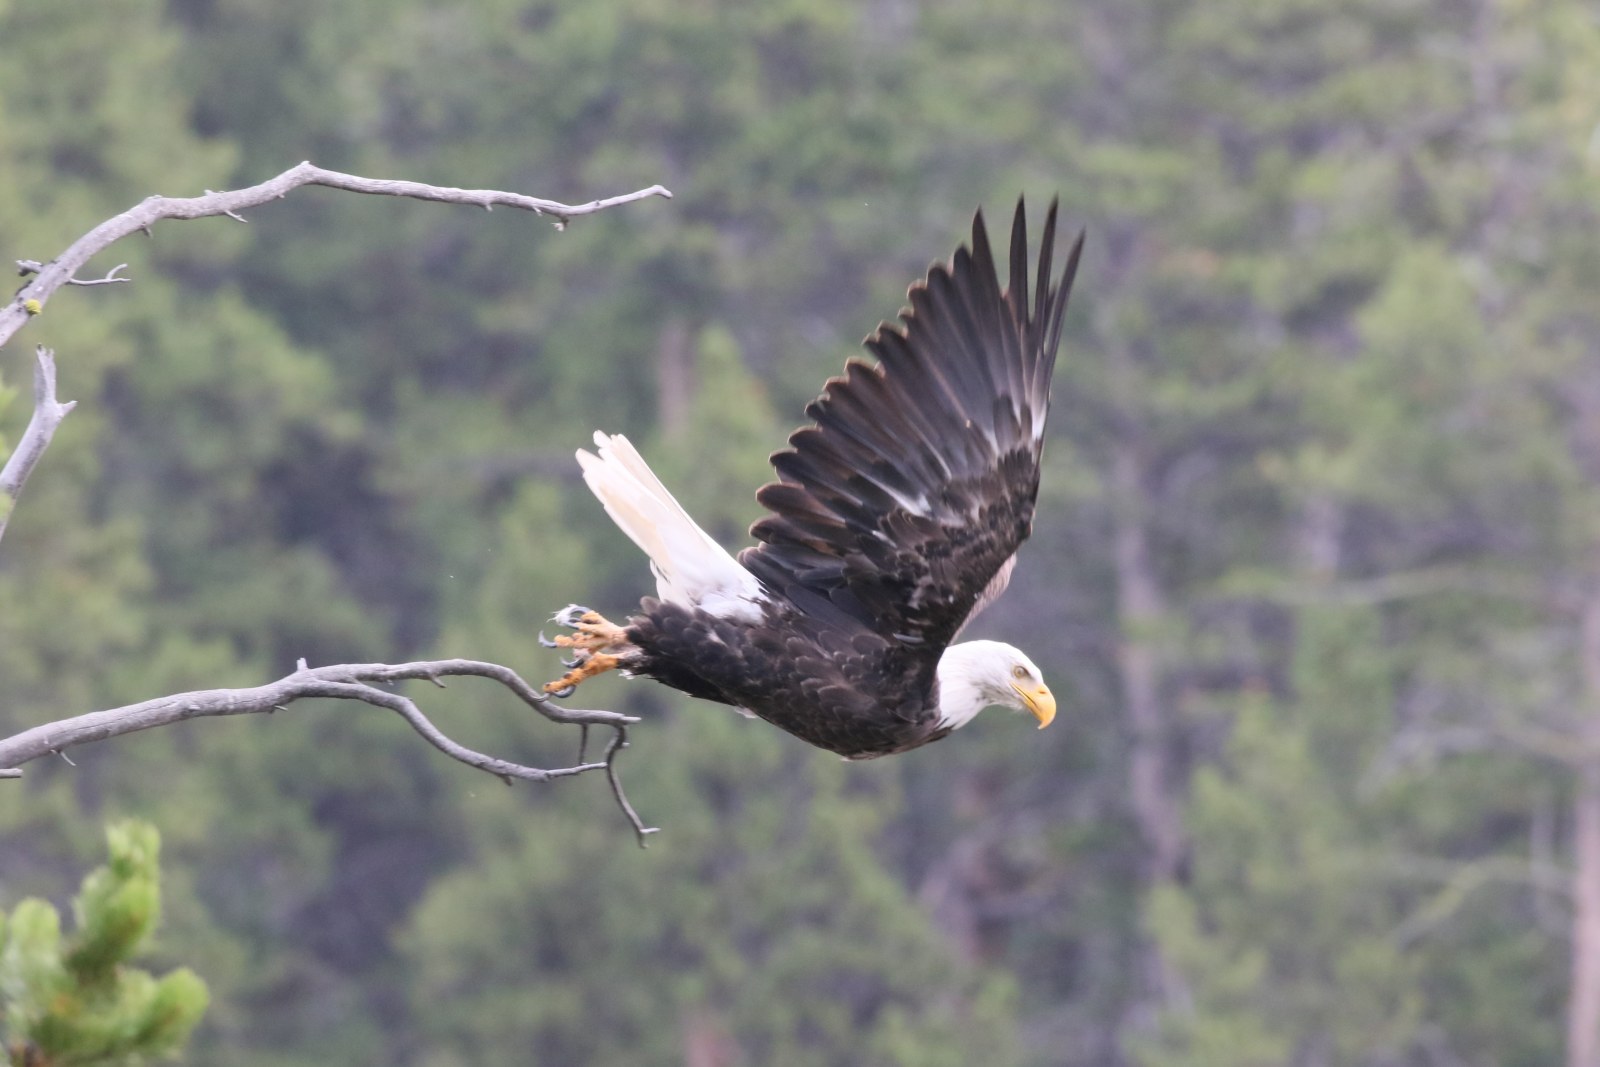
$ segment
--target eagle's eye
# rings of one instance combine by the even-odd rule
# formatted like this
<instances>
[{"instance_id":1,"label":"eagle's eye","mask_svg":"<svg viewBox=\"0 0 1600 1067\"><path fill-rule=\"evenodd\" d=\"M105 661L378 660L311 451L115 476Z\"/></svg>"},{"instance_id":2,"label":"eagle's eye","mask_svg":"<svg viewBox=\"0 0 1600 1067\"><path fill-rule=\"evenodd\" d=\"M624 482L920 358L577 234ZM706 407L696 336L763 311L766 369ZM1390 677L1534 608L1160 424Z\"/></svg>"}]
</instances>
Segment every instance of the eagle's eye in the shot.
<instances>
[{"instance_id":1,"label":"eagle's eye","mask_svg":"<svg viewBox=\"0 0 1600 1067\"><path fill-rule=\"evenodd\" d=\"M1019 680L1024 680L1028 678L1029 672L1025 666L1019 664L1013 667L1012 672L1013 677Z\"/></svg>"}]
</instances>

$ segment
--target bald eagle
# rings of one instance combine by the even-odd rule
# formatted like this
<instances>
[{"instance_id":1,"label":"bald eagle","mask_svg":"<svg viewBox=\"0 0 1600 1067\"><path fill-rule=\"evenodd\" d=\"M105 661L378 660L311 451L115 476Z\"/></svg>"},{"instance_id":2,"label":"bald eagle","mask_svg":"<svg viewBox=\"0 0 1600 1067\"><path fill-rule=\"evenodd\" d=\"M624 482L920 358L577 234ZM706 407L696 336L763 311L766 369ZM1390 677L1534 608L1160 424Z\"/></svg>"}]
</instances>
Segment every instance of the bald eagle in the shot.
<instances>
[{"instance_id":1,"label":"bald eagle","mask_svg":"<svg viewBox=\"0 0 1600 1067\"><path fill-rule=\"evenodd\" d=\"M946 736L992 704L1031 711L1042 729L1054 719L1056 702L1035 664L1019 649L994 641L952 642L971 618L1003 591L1032 524L1053 364L1084 237L1079 233L1059 283L1051 280L1057 205L1048 212L1031 300L1025 210L1019 200L1012 223L1008 285L1002 290L981 211L973 219L971 243L912 287L900 324L883 323L864 343L876 364L853 358L805 411L812 424L793 433L788 448L770 457L779 478L756 494L770 512L750 528L757 544L732 557L692 520L624 436L596 433L596 451L576 453L585 481L618 527L649 557L658 589L623 626L571 605L553 619L572 631L542 643L572 650L568 673L544 687L549 694L565 697L583 680L614 668L738 709L851 760L907 751Z\"/></svg>"}]
</instances>

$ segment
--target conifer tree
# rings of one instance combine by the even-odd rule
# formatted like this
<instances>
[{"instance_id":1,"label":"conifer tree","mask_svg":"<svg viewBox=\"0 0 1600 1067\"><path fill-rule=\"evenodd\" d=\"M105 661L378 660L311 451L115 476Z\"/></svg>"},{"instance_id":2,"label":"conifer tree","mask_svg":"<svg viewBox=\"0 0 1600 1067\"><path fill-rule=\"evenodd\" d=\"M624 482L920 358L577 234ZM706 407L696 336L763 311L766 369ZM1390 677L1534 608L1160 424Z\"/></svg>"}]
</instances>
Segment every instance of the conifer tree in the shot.
<instances>
[{"instance_id":1,"label":"conifer tree","mask_svg":"<svg viewBox=\"0 0 1600 1067\"><path fill-rule=\"evenodd\" d=\"M0 912L0 1039L12 1067L132 1067L180 1052L208 1006L206 985L190 970L182 967L158 978L130 963L148 944L160 918L159 837L153 826L131 820L108 827L109 862L86 878L74 902L75 930L64 936L58 912L45 900L24 898L6 915Z\"/></svg>"}]
</instances>

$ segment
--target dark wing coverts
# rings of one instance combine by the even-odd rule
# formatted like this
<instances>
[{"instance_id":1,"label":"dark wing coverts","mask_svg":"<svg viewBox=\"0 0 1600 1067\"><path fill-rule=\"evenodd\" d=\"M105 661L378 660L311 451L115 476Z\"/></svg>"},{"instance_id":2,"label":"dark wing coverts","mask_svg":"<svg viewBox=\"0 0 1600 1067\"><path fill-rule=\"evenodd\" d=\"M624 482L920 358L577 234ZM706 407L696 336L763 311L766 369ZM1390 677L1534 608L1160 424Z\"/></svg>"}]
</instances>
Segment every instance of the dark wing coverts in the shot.
<instances>
[{"instance_id":1,"label":"dark wing coverts","mask_svg":"<svg viewBox=\"0 0 1600 1067\"><path fill-rule=\"evenodd\" d=\"M741 553L740 563L818 623L878 634L923 660L928 680L939 655L973 613L1004 587L1014 552L1031 531L1050 382L1063 316L1083 241L1074 244L1060 285L1050 285L1057 207L1050 206L1031 302L1024 209L1019 201L1012 227L1008 287L1002 292L981 211L973 222L972 243L911 288L902 325L885 323L864 343L880 362L851 361L805 412L816 424L794 432L786 449L771 458L780 479L757 493L772 514L755 523L751 533L762 543Z\"/></svg>"}]
</instances>

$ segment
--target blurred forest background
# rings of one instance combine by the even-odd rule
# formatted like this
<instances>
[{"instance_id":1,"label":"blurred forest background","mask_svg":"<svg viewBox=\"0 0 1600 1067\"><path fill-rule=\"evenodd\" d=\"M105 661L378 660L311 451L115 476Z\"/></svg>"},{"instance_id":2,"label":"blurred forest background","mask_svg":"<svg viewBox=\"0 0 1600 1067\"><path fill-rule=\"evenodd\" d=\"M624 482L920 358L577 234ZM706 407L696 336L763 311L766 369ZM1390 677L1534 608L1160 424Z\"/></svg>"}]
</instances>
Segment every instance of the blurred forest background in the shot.
<instances>
[{"instance_id":1,"label":"blurred forest background","mask_svg":"<svg viewBox=\"0 0 1600 1067\"><path fill-rule=\"evenodd\" d=\"M376 709L304 706L268 719L199 723L88 747L0 786L0 908L31 892L62 902L101 855L105 822L138 815L162 830L167 916L156 966L193 965L214 997L191 1060L247 1067L299 1064L1136 1065L1595 1065L1600 956L1600 21L1580 0L991 0L481 0L56 0L0 0L0 253L41 260L136 199L252 184L297 163L579 202L660 182L677 193L553 229L541 219L307 189L235 222L170 223L110 251L136 284L65 291L0 356L0 436L13 443L27 418L31 345L58 350L63 397L80 401L23 498L0 555L0 731L189 688L260 683L311 663L459 656L499 660L538 680L556 668L533 636L569 600L619 614L651 586L645 564L579 483L570 454L597 428L627 431L715 536L741 546L766 461L819 387L932 260L950 254L978 204L1003 217L1020 191L1090 232L1058 374L1042 507L1015 586L974 632L1017 642L1045 668L1064 709L1050 731L993 711L950 741L892 760L851 766L719 708L605 678L584 702L643 715L624 766L634 802L665 830L641 853L598 777L512 790L444 758ZM426 694L427 710L464 742L525 763L567 763L574 740L485 684Z\"/></svg>"}]
</instances>

